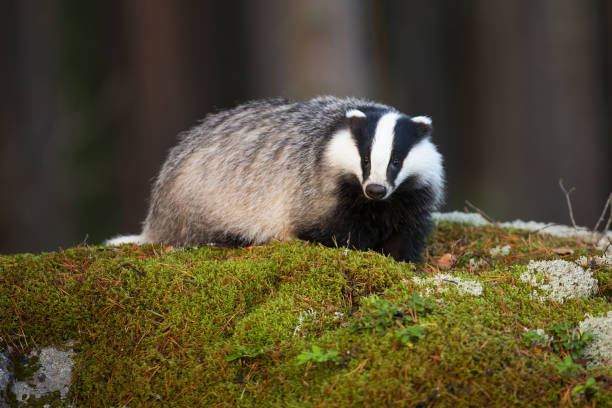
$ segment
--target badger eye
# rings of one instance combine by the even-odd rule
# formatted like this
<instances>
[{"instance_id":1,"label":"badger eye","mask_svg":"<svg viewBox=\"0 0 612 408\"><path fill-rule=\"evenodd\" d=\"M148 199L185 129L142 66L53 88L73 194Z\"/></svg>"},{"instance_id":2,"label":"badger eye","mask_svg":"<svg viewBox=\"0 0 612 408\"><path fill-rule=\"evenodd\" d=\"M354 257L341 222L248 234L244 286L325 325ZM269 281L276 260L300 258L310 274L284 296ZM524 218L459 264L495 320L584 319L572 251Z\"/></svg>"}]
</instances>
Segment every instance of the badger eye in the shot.
<instances>
[{"instance_id":1,"label":"badger eye","mask_svg":"<svg viewBox=\"0 0 612 408\"><path fill-rule=\"evenodd\" d=\"M393 158L392 164L395 166L399 166L400 164L400 160L396 158L394 160Z\"/></svg>"},{"instance_id":2,"label":"badger eye","mask_svg":"<svg viewBox=\"0 0 612 408\"><path fill-rule=\"evenodd\" d=\"M370 161L369 158L367 158L367 157L363 159L364 164L369 164Z\"/></svg>"}]
</instances>

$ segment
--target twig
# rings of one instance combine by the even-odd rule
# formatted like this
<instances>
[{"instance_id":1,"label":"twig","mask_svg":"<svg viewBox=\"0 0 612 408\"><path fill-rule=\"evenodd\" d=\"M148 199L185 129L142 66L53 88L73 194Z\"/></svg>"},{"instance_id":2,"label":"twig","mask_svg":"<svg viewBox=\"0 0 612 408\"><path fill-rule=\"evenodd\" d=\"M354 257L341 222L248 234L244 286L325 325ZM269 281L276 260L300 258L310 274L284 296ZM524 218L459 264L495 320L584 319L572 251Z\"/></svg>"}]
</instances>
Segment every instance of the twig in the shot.
<instances>
[{"instance_id":1,"label":"twig","mask_svg":"<svg viewBox=\"0 0 612 408\"><path fill-rule=\"evenodd\" d=\"M490 260L484 256L480 254L474 253L473 256L477 257L483 260L491 267L493 267L493 266Z\"/></svg>"},{"instance_id":2,"label":"twig","mask_svg":"<svg viewBox=\"0 0 612 408\"><path fill-rule=\"evenodd\" d=\"M559 185L565 195L568 207L571 222L574 229L577 229L577 225L576 225L573 213L572 205L571 204L570 195L575 189L573 186L569 191L564 187L562 178L560 178L559 181Z\"/></svg>"},{"instance_id":3,"label":"twig","mask_svg":"<svg viewBox=\"0 0 612 408\"><path fill-rule=\"evenodd\" d=\"M82 247L87 245L87 241L89 237L88 233L86 233L84 238L82 242L78 245L78 247Z\"/></svg>"},{"instance_id":4,"label":"twig","mask_svg":"<svg viewBox=\"0 0 612 408\"><path fill-rule=\"evenodd\" d=\"M607 231L609 230L612 219L612 206L611 208L610 215L607 223L604 229L596 238L596 243L597 245L602 238L602 237L607 235ZM608 241L609 243L605 250L603 254L605 255L609 246L612 244L612 240L608 235Z\"/></svg>"},{"instance_id":5,"label":"twig","mask_svg":"<svg viewBox=\"0 0 612 408\"><path fill-rule=\"evenodd\" d=\"M610 212L607 224L603 231L606 232L609 227L610 223L610 219L612 219L612 207L610 207L612 205L612 193L610 193L602 211L601 215L599 219L593 228L593 232L597 232L600 224L604 219L606 210L609 206L610 208Z\"/></svg>"},{"instance_id":6,"label":"twig","mask_svg":"<svg viewBox=\"0 0 612 408\"><path fill-rule=\"evenodd\" d=\"M575 327L572 332L571 338L570 351L570 355L573 351L574 347L574 338L577 332L579 334L580 339L582 336L580 335L579 330L580 330L579 327Z\"/></svg>"},{"instance_id":7,"label":"twig","mask_svg":"<svg viewBox=\"0 0 612 408\"><path fill-rule=\"evenodd\" d=\"M601 241L602 237L607 236L612 220L612 193L610 193L601 213L600 217L597 222L593 228L592 233L592 240L597 244ZM609 209L608 219L604 227L601 231L598 231L599 227L601 223L605 218L605 212ZM603 254L606 255L607 247ZM609 237L607 241L612 242Z\"/></svg>"},{"instance_id":8,"label":"twig","mask_svg":"<svg viewBox=\"0 0 612 408\"><path fill-rule=\"evenodd\" d=\"M610 226L612 222L612 203L609 208L610 208L609 216L606 225L602 231L602 234L607 234L607 232L610 228ZM610 198L612 198L612 194L611 193Z\"/></svg>"},{"instance_id":9,"label":"twig","mask_svg":"<svg viewBox=\"0 0 612 408\"><path fill-rule=\"evenodd\" d=\"M477 212L482 216L488 221L493 224L497 224L497 221L496 221L489 216L483 211L477 207L467 200L465 200L465 204L469 207Z\"/></svg>"},{"instance_id":10,"label":"twig","mask_svg":"<svg viewBox=\"0 0 612 408\"><path fill-rule=\"evenodd\" d=\"M539 233L545 229L553 226L557 226L561 224L554 223L550 223L538 229L531 231L529 231L529 234L535 234Z\"/></svg>"},{"instance_id":11,"label":"twig","mask_svg":"<svg viewBox=\"0 0 612 408\"><path fill-rule=\"evenodd\" d=\"M350 231L349 231L347 240L346 247L343 253L343 256L346 257L349 251L350 241Z\"/></svg>"},{"instance_id":12,"label":"twig","mask_svg":"<svg viewBox=\"0 0 612 408\"><path fill-rule=\"evenodd\" d=\"M607 232L610 228L610 226L612 222L612 206L611 208L610 215L609 217L606 225L602 232L602 234L607 234Z\"/></svg>"},{"instance_id":13,"label":"twig","mask_svg":"<svg viewBox=\"0 0 612 408\"><path fill-rule=\"evenodd\" d=\"M475 257L479 258L483 260L491 267L493 267L491 261L484 256L477 253L471 252L467 252L462 255L455 261L451 264L451 269L455 268L464 258L469 257Z\"/></svg>"}]
</instances>

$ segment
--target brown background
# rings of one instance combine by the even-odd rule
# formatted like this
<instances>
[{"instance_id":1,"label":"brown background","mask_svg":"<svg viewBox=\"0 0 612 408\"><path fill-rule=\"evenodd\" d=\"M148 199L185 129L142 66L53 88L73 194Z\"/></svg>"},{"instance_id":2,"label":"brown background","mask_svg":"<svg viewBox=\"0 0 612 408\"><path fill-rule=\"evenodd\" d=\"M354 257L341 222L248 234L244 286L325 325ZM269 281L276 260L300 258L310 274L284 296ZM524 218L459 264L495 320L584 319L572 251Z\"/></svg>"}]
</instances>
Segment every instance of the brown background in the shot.
<instances>
[{"instance_id":1,"label":"brown background","mask_svg":"<svg viewBox=\"0 0 612 408\"><path fill-rule=\"evenodd\" d=\"M445 158L448 177L447 210L462 209L466 198L499 220L519 218L569 223L565 200L557 184L560 177L577 189L572 196L577 223L593 226L612 187L612 3L606 0L424 1L285 0L245 1L147 0L86 2L74 0L40 2L9 0L0 5L0 252L39 251L71 246L85 240L94 244L116 233L137 233L145 214L149 187L177 133L192 126L208 112L254 98L276 96L307 98L321 94L366 96L395 106L406 113L432 115L435 126L435 138Z\"/></svg>"}]
</instances>

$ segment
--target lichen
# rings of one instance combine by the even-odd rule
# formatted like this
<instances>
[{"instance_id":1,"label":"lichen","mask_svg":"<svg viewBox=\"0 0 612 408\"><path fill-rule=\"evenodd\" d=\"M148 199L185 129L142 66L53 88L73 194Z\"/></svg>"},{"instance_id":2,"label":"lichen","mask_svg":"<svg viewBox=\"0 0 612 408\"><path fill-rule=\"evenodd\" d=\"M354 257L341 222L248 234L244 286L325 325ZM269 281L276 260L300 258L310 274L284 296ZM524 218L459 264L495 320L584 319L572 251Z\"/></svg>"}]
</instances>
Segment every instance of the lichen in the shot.
<instances>
[{"instance_id":1,"label":"lichen","mask_svg":"<svg viewBox=\"0 0 612 408\"><path fill-rule=\"evenodd\" d=\"M536 290L533 296L541 300L545 298L554 300L562 304L567 298L586 298L596 293L598 289L597 281L589 269L585 270L574 263L565 260L537 261L532 260L527 267L527 270L520 275L520 280L528 283L532 286L541 290L544 292L544 296L539 296Z\"/></svg>"},{"instance_id":2,"label":"lichen","mask_svg":"<svg viewBox=\"0 0 612 408\"><path fill-rule=\"evenodd\" d=\"M496 246L490 249L489 251L490 255L495 257L500 255L505 256L509 255L511 249L510 245L505 245L503 246Z\"/></svg>"},{"instance_id":3,"label":"lichen","mask_svg":"<svg viewBox=\"0 0 612 408\"><path fill-rule=\"evenodd\" d=\"M593 335L593 341L586 346L584 356L589 359L589 366L612 366L612 311L601 317L595 317L588 315L586 319L580 322L580 328Z\"/></svg>"},{"instance_id":4,"label":"lichen","mask_svg":"<svg viewBox=\"0 0 612 408\"><path fill-rule=\"evenodd\" d=\"M433 216L434 221L439 222L443 222L462 223L469 224L475 226L484 226L490 223L486 219L479 214L475 213L468 213L456 211L451 212L441 213L434 213Z\"/></svg>"},{"instance_id":5,"label":"lichen","mask_svg":"<svg viewBox=\"0 0 612 408\"><path fill-rule=\"evenodd\" d=\"M451 288L456 287L459 294L468 294L478 296L482 294L483 290L482 286L479 282L471 280L464 280L457 276L446 274L438 274L434 276L427 278L413 277L412 279L418 286L430 286L426 288L426 294L432 293L431 291L439 293L449 290ZM430 288L432 285L434 288Z\"/></svg>"},{"instance_id":6,"label":"lichen","mask_svg":"<svg viewBox=\"0 0 612 408\"><path fill-rule=\"evenodd\" d=\"M499 222L494 225L502 228L516 230L523 230L564 238L579 238L591 242L598 249L602 251L609 247L610 240L612 240L612 231L609 231L604 234L598 234L587 228L581 226L573 227L551 223L545 223L533 221L514 220L509 222ZM443 222L463 223L479 227L493 225L479 213L469 213L454 211L445 213L434 213L432 219L438 223Z\"/></svg>"},{"instance_id":7,"label":"lichen","mask_svg":"<svg viewBox=\"0 0 612 408\"><path fill-rule=\"evenodd\" d=\"M586 256L582 256L577 259L576 263L583 267L588 267L592 265L597 266L612 267L612 251L609 251L609 253L606 253L601 256L596 256L598 255L588 257Z\"/></svg>"}]
</instances>

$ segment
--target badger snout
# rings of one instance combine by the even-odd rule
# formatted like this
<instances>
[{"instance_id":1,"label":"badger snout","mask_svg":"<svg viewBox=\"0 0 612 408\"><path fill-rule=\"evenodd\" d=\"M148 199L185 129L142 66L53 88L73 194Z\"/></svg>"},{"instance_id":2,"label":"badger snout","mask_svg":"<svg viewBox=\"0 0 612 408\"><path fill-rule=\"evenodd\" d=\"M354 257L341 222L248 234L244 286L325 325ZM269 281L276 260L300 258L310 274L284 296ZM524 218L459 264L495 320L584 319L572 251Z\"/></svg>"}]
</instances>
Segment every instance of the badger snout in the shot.
<instances>
[{"instance_id":1,"label":"badger snout","mask_svg":"<svg viewBox=\"0 0 612 408\"><path fill-rule=\"evenodd\" d=\"M382 199L386 196L387 192L387 188L385 186L378 184L368 184L365 189L365 192L368 197L372 199L378 200Z\"/></svg>"}]
</instances>

